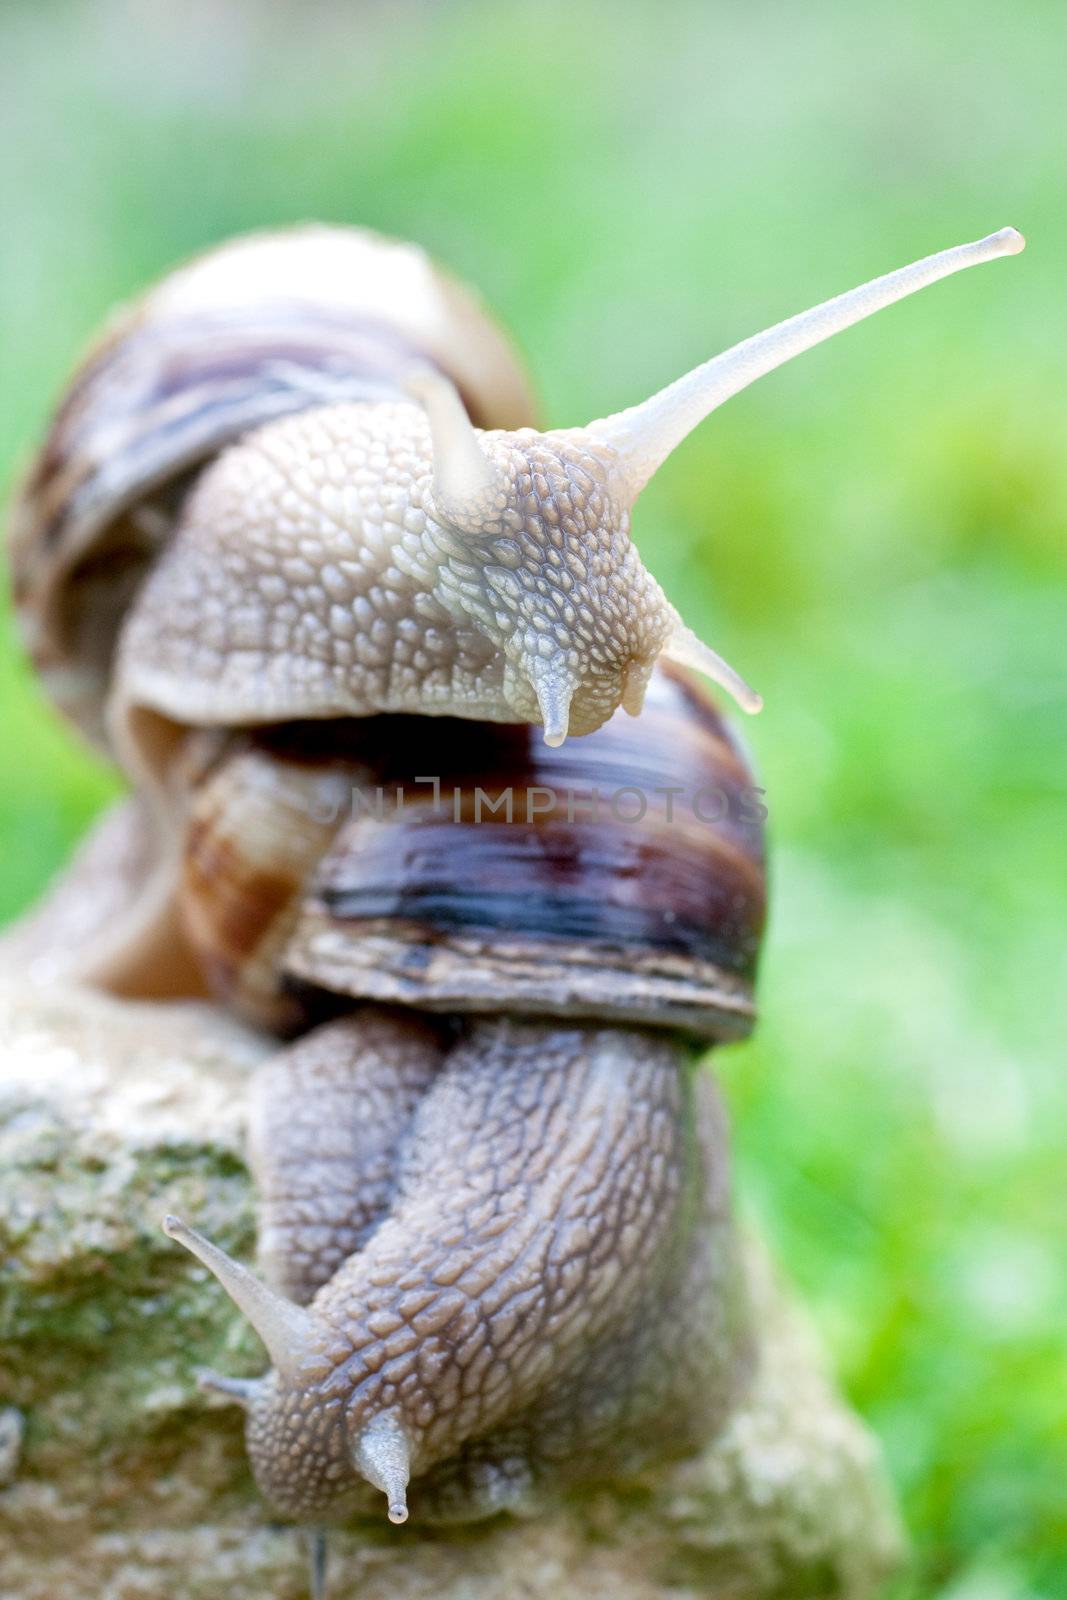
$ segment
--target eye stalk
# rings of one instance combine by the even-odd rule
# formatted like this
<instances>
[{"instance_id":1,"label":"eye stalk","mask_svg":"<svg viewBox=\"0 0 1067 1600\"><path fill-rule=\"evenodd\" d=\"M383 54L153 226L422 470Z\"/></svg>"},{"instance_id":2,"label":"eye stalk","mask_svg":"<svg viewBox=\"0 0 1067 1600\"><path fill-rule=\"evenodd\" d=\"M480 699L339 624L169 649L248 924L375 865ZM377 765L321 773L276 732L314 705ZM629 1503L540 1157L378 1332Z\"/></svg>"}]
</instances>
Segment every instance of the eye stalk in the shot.
<instances>
[{"instance_id":1,"label":"eye stalk","mask_svg":"<svg viewBox=\"0 0 1067 1600\"><path fill-rule=\"evenodd\" d=\"M424 407L430 428L433 448L435 502L446 520L458 531L474 535L487 533L495 511L501 510L506 502L506 487L502 474L492 464L481 445L479 431L473 427L456 387L440 370L429 366L416 366L407 376L403 385L407 393Z\"/></svg>"},{"instance_id":2,"label":"eye stalk","mask_svg":"<svg viewBox=\"0 0 1067 1600\"><path fill-rule=\"evenodd\" d=\"M618 473L631 503L677 445L711 412L764 375L847 328L927 286L968 267L1022 251L1026 241L1016 229L1007 227L978 241L960 245L929 256L837 296L741 342L699 366L642 403L588 425L586 432L612 446L619 453Z\"/></svg>"},{"instance_id":3,"label":"eye stalk","mask_svg":"<svg viewBox=\"0 0 1067 1600\"><path fill-rule=\"evenodd\" d=\"M275 1367L290 1377L298 1375L306 1368L322 1362L324 1333L309 1312L277 1293L205 1237L173 1215L167 1215L163 1221L163 1229L167 1236L182 1245L213 1274L262 1340Z\"/></svg>"},{"instance_id":4,"label":"eye stalk","mask_svg":"<svg viewBox=\"0 0 1067 1600\"><path fill-rule=\"evenodd\" d=\"M653 662L659 654L706 675L729 692L745 712L759 712L763 700L725 660L697 637L663 596L629 544L628 515L640 492L673 450L710 412L765 374L861 320L930 284L965 268L1022 250L1025 240L1014 228L931 255L818 305L742 342L697 367L644 402L574 430L498 434L491 458L451 382L435 369L418 368L409 375L406 390L424 406L432 436L434 500L446 523L471 544L446 582L451 596L498 644L534 695L549 746L600 724L619 704L636 716ZM499 554L499 541L517 531L524 537L518 556L510 566ZM521 462L512 471L501 464L511 454Z\"/></svg>"}]
</instances>

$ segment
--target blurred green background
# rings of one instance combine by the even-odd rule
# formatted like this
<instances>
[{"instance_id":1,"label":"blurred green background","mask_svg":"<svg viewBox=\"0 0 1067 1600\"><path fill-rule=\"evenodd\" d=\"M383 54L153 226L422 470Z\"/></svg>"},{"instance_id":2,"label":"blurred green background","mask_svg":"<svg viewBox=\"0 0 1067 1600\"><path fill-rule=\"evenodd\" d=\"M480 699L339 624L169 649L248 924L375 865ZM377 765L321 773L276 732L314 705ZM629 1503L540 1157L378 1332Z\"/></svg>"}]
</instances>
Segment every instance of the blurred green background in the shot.
<instances>
[{"instance_id":1,"label":"blurred green background","mask_svg":"<svg viewBox=\"0 0 1067 1600\"><path fill-rule=\"evenodd\" d=\"M4 3L0 15L0 473L10 482L80 346L112 303L197 247L248 226L309 217L362 221L420 241L479 285L519 337L553 422L578 422L643 396L710 352L863 278L1011 221L1030 236L1027 254L944 283L799 361L730 404L683 446L641 500L634 532L648 562L693 623L765 693L766 713L746 728L767 784L773 844L773 908L757 1040L720 1058L735 1118L744 1205L761 1219L810 1302L848 1391L883 1439L916 1546L902 1595L981 1600L1067 1595L1067 1292L1064 1275L1067 945L1067 398L1066 9L1060 4L732 4L646 8L581 0L498 4ZM13 913L33 895L115 784L43 705L5 625L0 660L0 913Z\"/></svg>"}]
</instances>

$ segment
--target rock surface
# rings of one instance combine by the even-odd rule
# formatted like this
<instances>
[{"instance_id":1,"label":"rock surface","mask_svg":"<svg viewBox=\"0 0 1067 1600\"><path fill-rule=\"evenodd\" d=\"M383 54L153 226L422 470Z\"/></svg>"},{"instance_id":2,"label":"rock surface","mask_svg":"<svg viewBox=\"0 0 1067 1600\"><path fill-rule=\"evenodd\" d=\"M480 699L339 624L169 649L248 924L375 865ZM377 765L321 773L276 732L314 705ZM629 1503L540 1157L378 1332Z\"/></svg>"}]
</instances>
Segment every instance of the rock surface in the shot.
<instances>
[{"instance_id":1,"label":"rock surface","mask_svg":"<svg viewBox=\"0 0 1067 1600\"><path fill-rule=\"evenodd\" d=\"M161 1234L160 1217L174 1209L244 1260L254 1255L254 1202L242 1154L247 1078L269 1046L204 1005L120 1003L74 989L58 996L9 973L0 994L0 1600L201 1600L225 1594L231 1600L298 1600L307 1594L307 1558L294 1531L272 1523L245 1466L240 1414L197 1391L194 1371L205 1364L233 1374L262 1370L263 1352L214 1282ZM759 1373L747 1403L705 1455L623 1494L601 1492L571 1499L550 1517L445 1532L380 1524L330 1535L330 1596L374 1600L683 1600L702 1595L738 1600L825 1596L853 1600L873 1593L900 1555L899 1529L873 1441L830 1388L803 1318L779 1290L757 1244L750 1245L749 1270L763 1336Z\"/></svg>"}]
</instances>

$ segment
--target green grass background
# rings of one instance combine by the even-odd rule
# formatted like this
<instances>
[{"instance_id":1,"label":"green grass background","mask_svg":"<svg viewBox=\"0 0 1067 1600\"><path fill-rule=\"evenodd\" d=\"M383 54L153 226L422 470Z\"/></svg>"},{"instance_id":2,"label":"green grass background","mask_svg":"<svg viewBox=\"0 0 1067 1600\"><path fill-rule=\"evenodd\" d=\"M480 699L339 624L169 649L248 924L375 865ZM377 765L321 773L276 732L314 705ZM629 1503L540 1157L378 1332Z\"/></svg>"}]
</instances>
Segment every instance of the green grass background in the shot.
<instances>
[{"instance_id":1,"label":"green grass background","mask_svg":"<svg viewBox=\"0 0 1067 1600\"><path fill-rule=\"evenodd\" d=\"M757 1039L720 1058L736 1123L741 1190L809 1299L848 1391L883 1439L916 1549L902 1594L956 1600L1067 1596L1067 1402L1065 1240L1067 788L1067 373L1066 8L1046 3L617 5L580 0L482 4L2 3L0 33L0 471L6 479L34 440L77 349L112 303L199 246L244 227L307 217L362 221L421 241L480 286L519 336L553 422L578 422L636 399L738 337L905 260L1013 222L1030 236L1028 252L939 286L798 362L732 403L683 446L640 502L635 533L646 559L688 616L763 691L768 709L746 729L769 789L774 896ZM115 785L42 703L5 625L0 653L0 913L25 904Z\"/></svg>"}]
</instances>

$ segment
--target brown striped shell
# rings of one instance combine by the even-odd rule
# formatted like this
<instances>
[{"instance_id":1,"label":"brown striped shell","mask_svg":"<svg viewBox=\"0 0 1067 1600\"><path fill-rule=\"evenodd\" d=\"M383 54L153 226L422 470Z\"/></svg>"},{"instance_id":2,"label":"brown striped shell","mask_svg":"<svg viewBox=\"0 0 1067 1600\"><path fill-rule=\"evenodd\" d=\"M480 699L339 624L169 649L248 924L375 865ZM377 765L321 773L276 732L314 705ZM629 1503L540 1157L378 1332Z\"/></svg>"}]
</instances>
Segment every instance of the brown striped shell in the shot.
<instances>
[{"instance_id":1,"label":"brown striped shell","mask_svg":"<svg viewBox=\"0 0 1067 1600\"><path fill-rule=\"evenodd\" d=\"M117 313L74 375L13 506L10 541L14 592L23 637L54 699L96 742L104 744L103 711L116 635L130 600L170 531L175 513L197 469L258 424L325 402L396 396L399 376L416 362L429 362L449 374L478 425L511 428L531 422L534 404L508 342L471 291L434 266L420 248L356 228L307 226L239 238L199 257Z\"/></svg>"},{"instance_id":2,"label":"brown striped shell","mask_svg":"<svg viewBox=\"0 0 1067 1600\"><path fill-rule=\"evenodd\" d=\"M193 805L181 899L185 924L210 981L225 998L266 1024L322 1016L327 996L382 1001L443 1013L500 1012L584 1018L671 1028L708 1041L744 1036L754 1022L753 982L765 910L762 804L745 759L711 702L683 672L662 666L655 672L640 720L618 713L598 732L551 749L528 727L502 727L444 718L379 717L339 724L300 724L257 735L220 765Z\"/></svg>"}]
</instances>

